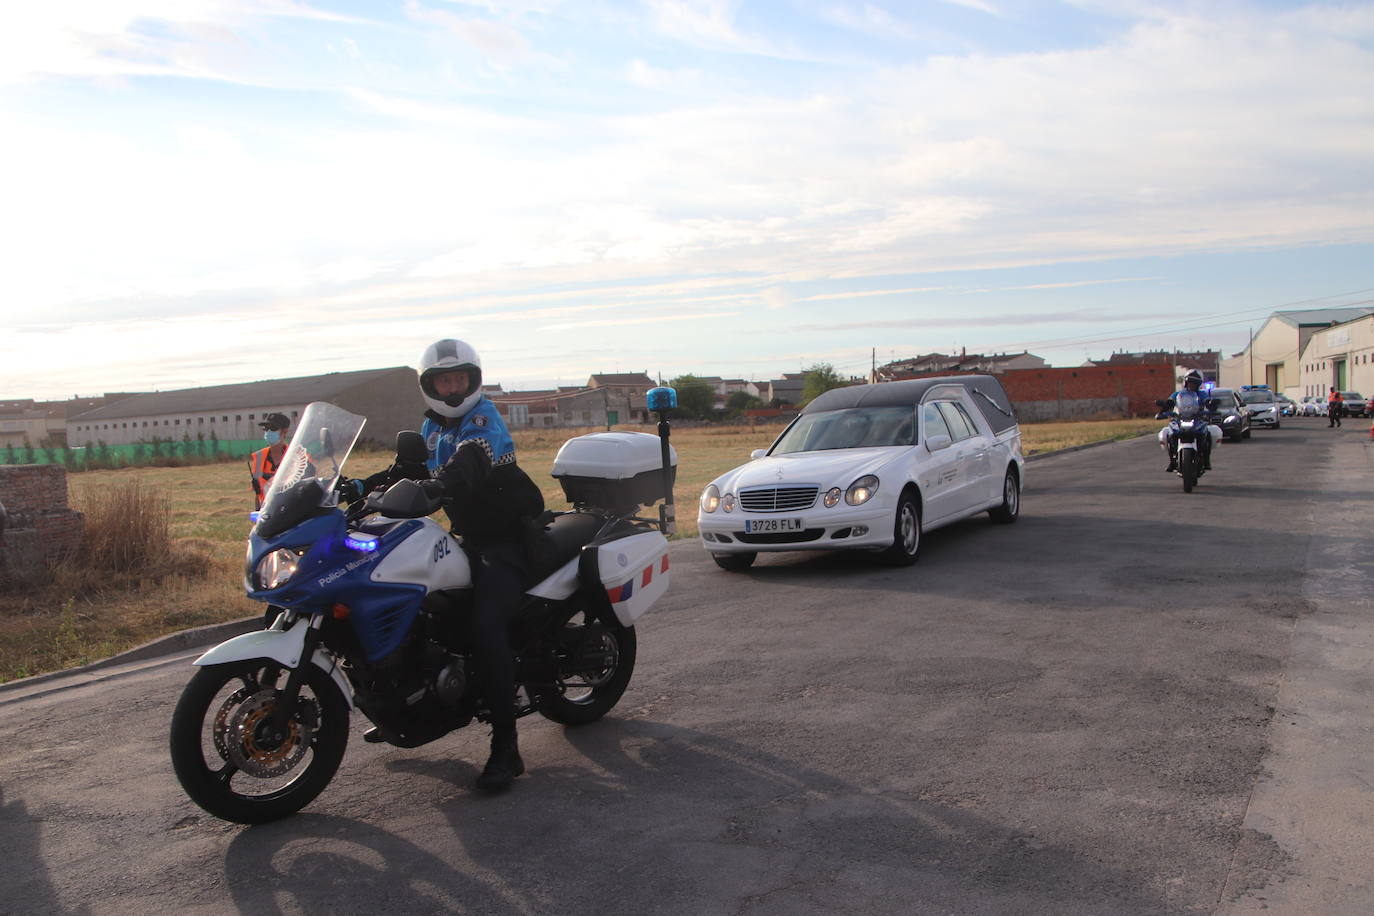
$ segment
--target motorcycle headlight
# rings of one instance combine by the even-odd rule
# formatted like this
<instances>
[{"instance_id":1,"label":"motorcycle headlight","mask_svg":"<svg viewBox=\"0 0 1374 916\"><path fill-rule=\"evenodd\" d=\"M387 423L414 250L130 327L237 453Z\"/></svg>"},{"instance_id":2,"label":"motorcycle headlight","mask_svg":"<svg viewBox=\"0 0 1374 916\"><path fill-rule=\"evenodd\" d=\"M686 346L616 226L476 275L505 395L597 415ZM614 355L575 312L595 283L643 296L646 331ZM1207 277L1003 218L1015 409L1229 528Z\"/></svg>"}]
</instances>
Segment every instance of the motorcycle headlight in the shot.
<instances>
[{"instance_id":1,"label":"motorcycle headlight","mask_svg":"<svg viewBox=\"0 0 1374 916\"><path fill-rule=\"evenodd\" d=\"M712 484L706 487L700 499L700 505L703 512L708 513L714 513L720 504L720 494L716 485Z\"/></svg>"},{"instance_id":2,"label":"motorcycle headlight","mask_svg":"<svg viewBox=\"0 0 1374 916\"><path fill-rule=\"evenodd\" d=\"M852 483L845 493L845 500L849 505L858 506L868 501L877 491L879 484L878 477L871 475L865 475Z\"/></svg>"},{"instance_id":3,"label":"motorcycle headlight","mask_svg":"<svg viewBox=\"0 0 1374 916\"><path fill-rule=\"evenodd\" d=\"M278 588L290 580L298 571L301 558L305 551L300 549L279 548L268 553L259 560L255 576L259 589L268 590Z\"/></svg>"}]
</instances>

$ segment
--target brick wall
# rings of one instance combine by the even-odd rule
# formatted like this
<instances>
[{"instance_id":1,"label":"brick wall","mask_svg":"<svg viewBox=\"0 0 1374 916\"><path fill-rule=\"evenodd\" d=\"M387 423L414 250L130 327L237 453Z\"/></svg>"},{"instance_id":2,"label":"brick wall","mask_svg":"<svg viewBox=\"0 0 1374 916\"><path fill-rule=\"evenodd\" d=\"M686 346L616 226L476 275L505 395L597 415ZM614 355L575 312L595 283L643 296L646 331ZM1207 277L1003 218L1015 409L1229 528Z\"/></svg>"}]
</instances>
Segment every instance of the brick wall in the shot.
<instances>
[{"instance_id":1,"label":"brick wall","mask_svg":"<svg viewBox=\"0 0 1374 916\"><path fill-rule=\"evenodd\" d=\"M69 508L65 468L51 465L21 465L17 466L0 466L0 500L6 508L7 524L3 537L5 546L0 549L0 569L21 570L40 564L50 564L76 549L83 535L82 515Z\"/></svg>"}]
</instances>

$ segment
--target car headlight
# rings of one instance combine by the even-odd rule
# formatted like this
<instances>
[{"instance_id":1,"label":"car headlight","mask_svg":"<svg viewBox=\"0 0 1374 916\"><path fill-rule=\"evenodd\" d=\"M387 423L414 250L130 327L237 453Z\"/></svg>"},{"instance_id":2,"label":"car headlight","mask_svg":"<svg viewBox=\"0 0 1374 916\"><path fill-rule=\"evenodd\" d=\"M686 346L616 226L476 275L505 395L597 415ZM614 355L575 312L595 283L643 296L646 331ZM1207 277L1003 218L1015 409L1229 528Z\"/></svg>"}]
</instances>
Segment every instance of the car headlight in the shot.
<instances>
[{"instance_id":1,"label":"car headlight","mask_svg":"<svg viewBox=\"0 0 1374 916\"><path fill-rule=\"evenodd\" d=\"M878 477L871 475L865 475L852 483L845 494L845 500L849 505L858 506L868 501L877 491L879 484Z\"/></svg>"},{"instance_id":2,"label":"car headlight","mask_svg":"<svg viewBox=\"0 0 1374 916\"><path fill-rule=\"evenodd\" d=\"M825 507L831 508L838 504L842 494L842 492L837 486L827 491L824 496L823 501Z\"/></svg>"},{"instance_id":3,"label":"car headlight","mask_svg":"<svg viewBox=\"0 0 1374 916\"><path fill-rule=\"evenodd\" d=\"M720 494L716 484L710 484L705 489L700 499L700 505L703 512L708 513L714 513L720 504Z\"/></svg>"},{"instance_id":4,"label":"car headlight","mask_svg":"<svg viewBox=\"0 0 1374 916\"><path fill-rule=\"evenodd\" d=\"M304 553L304 549L279 548L263 556L257 564L256 579L260 589L269 590L277 588L289 581L299 569L300 560Z\"/></svg>"},{"instance_id":5,"label":"car headlight","mask_svg":"<svg viewBox=\"0 0 1374 916\"><path fill-rule=\"evenodd\" d=\"M732 512L735 506L735 496L731 493L726 493L722 500L722 508L727 513Z\"/></svg>"}]
</instances>

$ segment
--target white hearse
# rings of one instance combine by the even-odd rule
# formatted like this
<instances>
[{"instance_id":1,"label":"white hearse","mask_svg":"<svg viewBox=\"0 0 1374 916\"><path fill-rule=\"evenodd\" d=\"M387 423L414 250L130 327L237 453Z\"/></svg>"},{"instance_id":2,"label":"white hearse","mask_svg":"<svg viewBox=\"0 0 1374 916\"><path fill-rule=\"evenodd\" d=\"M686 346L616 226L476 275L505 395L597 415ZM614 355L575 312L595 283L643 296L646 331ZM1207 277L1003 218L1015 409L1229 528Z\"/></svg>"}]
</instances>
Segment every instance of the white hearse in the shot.
<instances>
[{"instance_id":1,"label":"white hearse","mask_svg":"<svg viewBox=\"0 0 1374 916\"><path fill-rule=\"evenodd\" d=\"M927 378L833 389L812 400L769 448L753 451L750 462L723 474L704 489L697 518L703 545L720 568L737 571L750 567L759 552L829 549L875 550L890 563L906 566L918 558L922 533L985 511L997 522L1016 521L1025 465L1016 417L1001 383L991 375L969 375Z\"/></svg>"}]
</instances>

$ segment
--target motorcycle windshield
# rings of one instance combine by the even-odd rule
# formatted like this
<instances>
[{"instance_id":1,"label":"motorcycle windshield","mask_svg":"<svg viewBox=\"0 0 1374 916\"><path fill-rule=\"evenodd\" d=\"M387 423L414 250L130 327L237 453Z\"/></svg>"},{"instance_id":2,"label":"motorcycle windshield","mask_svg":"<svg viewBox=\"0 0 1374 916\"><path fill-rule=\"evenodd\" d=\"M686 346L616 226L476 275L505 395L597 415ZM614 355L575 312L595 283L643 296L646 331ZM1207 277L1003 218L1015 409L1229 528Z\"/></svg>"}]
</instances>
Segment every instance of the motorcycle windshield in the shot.
<instances>
[{"instance_id":1,"label":"motorcycle windshield","mask_svg":"<svg viewBox=\"0 0 1374 916\"><path fill-rule=\"evenodd\" d=\"M1176 413L1180 419L1193 419L1200 415L1202 408L1202 399L1198 392L1184 390L1179 392L1176 397Z\"/></svg>"},{"instance_id":2,"label":"motorcycle windshield","mask_svg":"<svg viewBox=\"0 0 1374 916\"><path fill-rule=\"evenodd\" d=\"M335 489L346 461L367 419L325 402L311 402L297 423L289 444L275 473L264 499L261 516L277 516L289 506L293 515L305 508L312 509L338 504Z\"/></svg>"}]
</instances>

